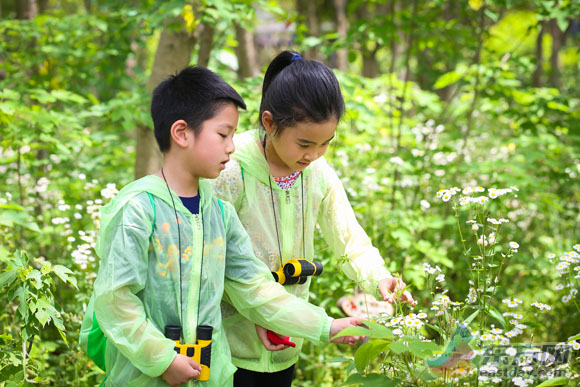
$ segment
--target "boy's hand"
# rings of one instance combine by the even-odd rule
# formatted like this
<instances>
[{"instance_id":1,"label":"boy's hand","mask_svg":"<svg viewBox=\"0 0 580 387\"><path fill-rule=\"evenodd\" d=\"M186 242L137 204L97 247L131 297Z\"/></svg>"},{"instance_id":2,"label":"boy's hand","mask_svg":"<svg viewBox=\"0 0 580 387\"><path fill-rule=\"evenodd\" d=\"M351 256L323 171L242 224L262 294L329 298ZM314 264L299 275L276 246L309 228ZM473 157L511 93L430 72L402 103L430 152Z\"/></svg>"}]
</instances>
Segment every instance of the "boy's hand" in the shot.
<instances>
[{"instance_id":1,"label":"boy's hand","mask_svg":"<svg viewBox=\"0 0 580 387\"><path fill-rule=\"evenodd\" d=\"M362 338L359 336L345 336L334 339L331 338L333 337L343 330L349 327L361 325L364 324L359 320L352 317L336 319L332 322L330 333L331 342L336 343L348 344L348 345L352 346Z\"/></svg>"},{"instance_id":2,"label":"boy's hand","mask_svg":"<svg viewBox=\"0 0 580 387\"><path fill-rule=\"evenodd\" d=\"M258 325L255 325L257 334L266 349L270 351L278 351L286 349L290 347L289 345L283 344L275 344L267 338L267 329L264 328Z\"/></svg>"},{"instance_id":3,"label":"boy's hand","mask_svg":"<svg viewBox=\"0 0 580 387\"><path fill-rule=\"evenodd\" d=\"M384 301L391 303L395 302L394 294L405 288L406 284L399 278L394 277L392 278L387 278L380 281L378 287L379 291L383 297ZM409 291L404 290L402 294L401 300L409 303L412 305L417 305Z\"/></svg>"},{"instance_id":4,"label":"boy's hand","mask_svg":"<svg viewBox=\"0 0 580 387\"><path fill-rule=\"evenodd\" d=\"M162 379L172 386L177 386L190 380L199 377L201 369L200 365L192 359L183 355L177 354L171 364L163 374Z\"/></svg>"}]
</instances>

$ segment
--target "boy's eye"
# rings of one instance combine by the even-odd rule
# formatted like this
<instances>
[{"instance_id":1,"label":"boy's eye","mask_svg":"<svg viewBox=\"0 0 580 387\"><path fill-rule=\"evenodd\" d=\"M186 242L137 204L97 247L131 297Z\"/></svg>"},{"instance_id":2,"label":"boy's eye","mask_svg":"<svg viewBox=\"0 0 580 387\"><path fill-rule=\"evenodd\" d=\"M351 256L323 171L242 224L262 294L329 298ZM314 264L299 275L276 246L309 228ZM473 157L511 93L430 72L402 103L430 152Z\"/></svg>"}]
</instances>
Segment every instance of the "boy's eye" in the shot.
<instances>
[{"instance_id":1,"label":"boy's eye","mask_svg":"<svg viewBox=\"0 0 580 387\"><path fill-rule=\"evenodd\" d=\"M226 137L227 139L227 135L226 134L218 133L221 137L225 139Z\"/></svg>"},{"instance_id":2,"label":"boy's eye","mask_svg":"<svg viewBox=\"0 0 580 387\"><path fill-rule=\"evenodd\" d=\"M298 146L304 149L308 148L310 146L308 145L302 144L298 144Z\"/></svg>"}]
</instances>

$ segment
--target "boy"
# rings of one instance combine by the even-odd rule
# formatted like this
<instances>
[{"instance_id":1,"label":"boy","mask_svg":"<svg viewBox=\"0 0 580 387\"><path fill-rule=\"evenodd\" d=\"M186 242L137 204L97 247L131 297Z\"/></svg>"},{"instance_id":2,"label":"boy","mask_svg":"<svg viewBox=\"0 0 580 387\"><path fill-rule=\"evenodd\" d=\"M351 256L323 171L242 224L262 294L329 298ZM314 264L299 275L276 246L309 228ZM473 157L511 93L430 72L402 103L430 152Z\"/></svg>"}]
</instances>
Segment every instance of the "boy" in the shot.
<instances>
[{"instance_id":1,"label":"boy","mask_svg":"<svg viewBox=\"0 0 580 387\"><path fill-rule=\"evenodd\" d=\"M100 235L97 252L102 261L94 287L94 307L96 320L108 339L105 358L108 385L178 385L198 377L202 367L192 359L174 352L175 342L164 335L165 326L181 326L181 343L196 344L196 327L203 325L213 326L210 381L195 383L207 386L232 386L235 368L231 362L228 344L223 330L219 305L225 290L226 298L241 314L260 325L286 335L306 338L315 342L326 341L345 327L359 324L355 319L331 320L322 309L311 305L287 293L283 287L273 281L269 269L254 256L252 245L232 206L213 197L209 185L199 178L216 178L224 168L234 150L233 137L238 121L238 107L245 109L245 104L237 92L217 75L206 68L188 67L163 82L154 90L151 110L157 142L164 155L163 167L156 174L144 177L123 188L111 203L103 208Z\"/></svg>"}]
</instances>

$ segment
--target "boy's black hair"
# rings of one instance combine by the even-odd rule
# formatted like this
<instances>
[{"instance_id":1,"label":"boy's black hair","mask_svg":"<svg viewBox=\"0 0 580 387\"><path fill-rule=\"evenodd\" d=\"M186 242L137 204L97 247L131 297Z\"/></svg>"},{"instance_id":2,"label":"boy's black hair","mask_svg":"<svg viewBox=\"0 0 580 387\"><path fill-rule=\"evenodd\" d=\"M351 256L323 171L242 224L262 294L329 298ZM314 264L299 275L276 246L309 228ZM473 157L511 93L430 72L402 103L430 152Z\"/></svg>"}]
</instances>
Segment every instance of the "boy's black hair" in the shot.
<instances>
[{"instance_id":1,"label":"boy's black hair","mask_svg":"<svg viewBox=\"0 0 580 387\"><path fill-rule=\"evenodd\" d=\"M217 112L224 104L232 103L243 109L247 108L241 96L217 74L207 68L201 67L188 66L174 75L170 76L159 84L153 92L151 107L151 114L154 125L154 134L161 152L166 152L170 147L170 130L173 123L179 120L184 120L196 135L200 132L203 122L214 117Z\"/></svg>"},{"instance_id":2,"label":"boy's black hair","mask_svg":"<svg viewBox=\"0 0 580 387\"><path fill-rule=\"evenodd\" d=\"M260 115L259 122L262 127L262 115L264 111L271 111L276 129L276 134L280 134L284 128L293 126L299 122L308 122L319 123L327 121L333 117L339 121L345 110L344 101L338 81L332 70L325 65L316 61L304 60L298 53L291 51L283 51L270 63L264 78L260 108Z\"/></svg>"}]
</instances>

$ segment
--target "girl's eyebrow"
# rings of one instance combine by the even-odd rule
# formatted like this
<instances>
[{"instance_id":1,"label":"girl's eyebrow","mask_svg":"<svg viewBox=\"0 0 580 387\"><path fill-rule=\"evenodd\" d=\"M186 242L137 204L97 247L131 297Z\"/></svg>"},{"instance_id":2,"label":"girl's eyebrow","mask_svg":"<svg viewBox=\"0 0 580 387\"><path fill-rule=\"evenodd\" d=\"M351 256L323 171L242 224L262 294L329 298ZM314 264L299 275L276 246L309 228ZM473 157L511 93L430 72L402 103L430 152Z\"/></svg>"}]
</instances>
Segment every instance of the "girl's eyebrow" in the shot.
<instances>
[{"instance_id":1,"label":"girl's eyebrow","mask_svg":"<svg viewBox=\"0 0 580 387\"><path fill-rule=\"evenodd\" d=\"M297 139L297 141L302 143L309 144L317 144L313 141L312 141L305 139L300 139L301 138ZM325 143L330 142L335 136L334 134L326 141L322 143Z\"/></svg>"}]
</instances>

